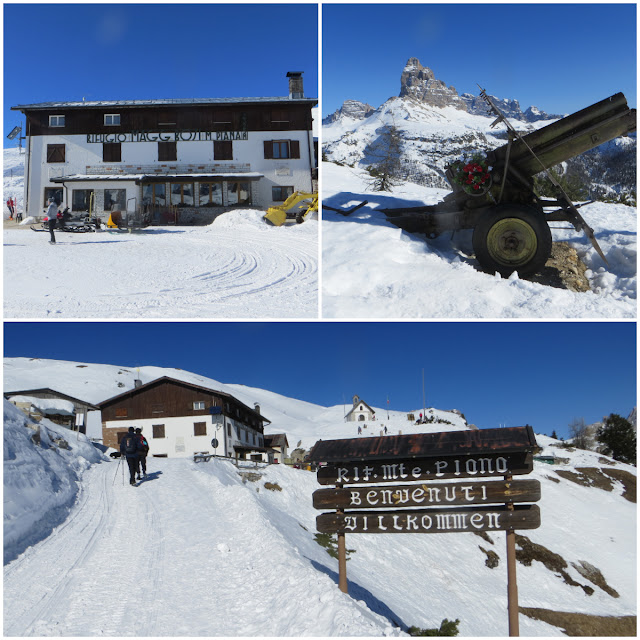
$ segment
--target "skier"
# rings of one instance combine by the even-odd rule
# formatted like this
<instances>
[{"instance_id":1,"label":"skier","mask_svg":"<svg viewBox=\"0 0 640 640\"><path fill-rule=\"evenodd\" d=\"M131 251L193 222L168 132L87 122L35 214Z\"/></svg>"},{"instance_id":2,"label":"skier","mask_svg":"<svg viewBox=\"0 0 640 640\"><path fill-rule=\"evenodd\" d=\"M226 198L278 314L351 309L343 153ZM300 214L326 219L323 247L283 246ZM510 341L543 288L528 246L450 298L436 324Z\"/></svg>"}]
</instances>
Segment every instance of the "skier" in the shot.
<instances>
[{"instance_id":1,"label":"skier","mask_svg":"<svg viewBox=\"0 0 640 640\"><path fill-rule=\"evenodd\" d=\"M146 478L146 459L149 449L148 442L142 433L142 428L136 428L135 431L136 435L139 439L142 448L138 456L137 477L138 481L142 479L141 472Z\"/></svg>"},{"instance_id":2,"label":"skier","mask_svg":"<svg viewBox=\"0 0 640 640\"><path fill-rule=\"evenodd\" d=\"M48 218L48 224L50 235L50 244L55 244L56 243L54 231L57 221L58 208L53 198L49 198L49 205L46 213Z\"/></svg>"},{"instance_id":3,"label":"skier","mask_svg":"<svg viewBox=\"0 0 640 640\"><path fill-rule=\"evenodd\" d=\"M130 473L130 485L136 486L136 472L138 465L138 457L142 449L142 444L140 440L136 435L133 427L129 427L128 432L122 439L120 445L120 451L126 458Z\"/></svg>"}]
</instances>

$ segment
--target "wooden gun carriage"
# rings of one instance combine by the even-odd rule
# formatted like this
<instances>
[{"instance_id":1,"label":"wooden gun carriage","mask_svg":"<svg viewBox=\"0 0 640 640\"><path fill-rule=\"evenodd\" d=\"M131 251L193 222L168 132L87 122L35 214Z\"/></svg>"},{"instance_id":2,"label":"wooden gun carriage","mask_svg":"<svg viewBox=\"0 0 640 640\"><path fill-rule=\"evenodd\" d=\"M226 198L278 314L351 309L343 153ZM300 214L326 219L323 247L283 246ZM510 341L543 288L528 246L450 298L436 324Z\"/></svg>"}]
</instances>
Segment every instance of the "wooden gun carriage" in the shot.
<instances>
[{"instance_id":1,"label":"wooden gun carriage","mask_svg":"<svg viewBox=\"0 0 640 640\"><path fill-rule=\"evenodd\" d=\"M474 161L467 161L465 174L463 163L455 163L447 168L446 176L454 191L436 205L399 209L381 209L391 222L406 231L424 233L431 239L446 231L473 229L473 247L478 261L485 270L507 276L516 271L521 275L530 275L543 267L551 252L551 235L548 222L569 221L577 231L584 231L601 257L606 261L592 231L578 211L579 205L574 205L548 168L596 147L621 135L627 135L636 130L636 111L628 108L625 96L619 93L526 135L522 135L515 130L484 91L480 92L498 118L491 126L503 122L507 127L508 143L486 154L486 160L472 172ZM558 192L554 200L541 198L534 192L534 175L545 171ZM475 176L476 183L471 177L461 181L460 176Z\"/></svg>"}]
</instances>

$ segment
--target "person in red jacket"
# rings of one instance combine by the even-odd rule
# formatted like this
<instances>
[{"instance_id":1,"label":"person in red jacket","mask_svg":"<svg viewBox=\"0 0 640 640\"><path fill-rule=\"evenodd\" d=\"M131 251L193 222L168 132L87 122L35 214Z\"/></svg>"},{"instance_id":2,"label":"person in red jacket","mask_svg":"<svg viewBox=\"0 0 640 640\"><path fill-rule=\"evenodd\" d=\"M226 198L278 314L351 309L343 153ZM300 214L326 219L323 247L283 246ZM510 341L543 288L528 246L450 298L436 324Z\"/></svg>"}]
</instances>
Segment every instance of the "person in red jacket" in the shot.
<instances>
[{"instance_id":1,"label":"person in red jacket","mask_svg":"<svg viewBox=\"0 0 640 640\"><path fill-rule=\"evenodd\" d=\"M146 469L146 457L148 453L149 449L148 442L142 433L142 428L136 428L135 432L140 441L141 449L139 450L137 472L137 478L139 481L142 477L141 474L141 470L145 477L147 476Z\"/></svg>"}]
</instances>

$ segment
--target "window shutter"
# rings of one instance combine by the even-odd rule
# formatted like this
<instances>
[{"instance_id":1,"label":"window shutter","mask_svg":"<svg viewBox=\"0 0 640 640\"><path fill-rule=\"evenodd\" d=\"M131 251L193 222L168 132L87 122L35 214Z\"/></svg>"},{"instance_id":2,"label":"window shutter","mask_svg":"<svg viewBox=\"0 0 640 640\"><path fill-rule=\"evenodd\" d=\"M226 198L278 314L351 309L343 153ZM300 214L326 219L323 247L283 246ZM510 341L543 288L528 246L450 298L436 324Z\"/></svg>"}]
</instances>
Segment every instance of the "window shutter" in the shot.
<instances>
[{"instance_id":1,"label":"window shutter","mask_svg":"<svg viewBox=\"0 0 640 640\"><path fill-rule=\"evenodd\" d=\"M300 157L300 145L299 141L295 140L291 140L290 143L290 153L291 153L290 157L294 159L299 159Z\"/></svg>"},{"instance_id":2,"label":"window shutter","mask_svg":"<svg viewBox=\"0 0 640 640\"><path fill-rule=\"evenodd\" d=\"M267 159L272 159L273 157L273 141L264 141L264 158Z\"/></svg>"}]
</instances>

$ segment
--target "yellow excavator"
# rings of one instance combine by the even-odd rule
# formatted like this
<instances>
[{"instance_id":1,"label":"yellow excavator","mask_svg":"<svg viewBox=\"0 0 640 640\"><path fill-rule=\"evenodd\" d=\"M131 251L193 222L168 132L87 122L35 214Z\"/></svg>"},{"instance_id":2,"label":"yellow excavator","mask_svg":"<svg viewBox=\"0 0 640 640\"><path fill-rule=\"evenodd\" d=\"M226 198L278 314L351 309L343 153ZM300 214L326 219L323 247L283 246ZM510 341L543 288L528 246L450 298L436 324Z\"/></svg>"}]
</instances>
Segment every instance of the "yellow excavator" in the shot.
<instances>
[{"instance_id":1,"label":"yellow excavator","mask_svg":"<svg viewBox=\"0 0 640 640\"><path fill-rule=\"evenodd\" d=\"M270 207L267 211L263 219L267 222L275 226L282 226L285 222L295 220L296 223L302 223L310 213L318 211L318 193L313 193L298 191L292 194L279 206Z\"/></svg>"}]
</instances>

